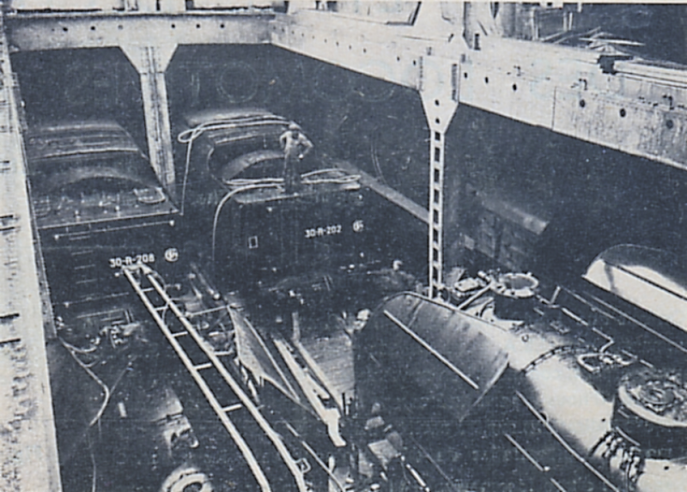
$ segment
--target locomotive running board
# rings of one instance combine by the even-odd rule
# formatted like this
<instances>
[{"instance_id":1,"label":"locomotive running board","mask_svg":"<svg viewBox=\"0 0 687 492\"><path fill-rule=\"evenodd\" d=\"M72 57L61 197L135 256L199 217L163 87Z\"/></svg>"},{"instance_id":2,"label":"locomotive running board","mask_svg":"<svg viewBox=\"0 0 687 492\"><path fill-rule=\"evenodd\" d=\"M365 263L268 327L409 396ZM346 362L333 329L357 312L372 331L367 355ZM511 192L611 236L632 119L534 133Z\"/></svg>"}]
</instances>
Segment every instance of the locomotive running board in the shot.
<instances>
[{"instance_id":1,"label":"locomotive running board","mask_svg":"<svg viewBox=\"0 0 687 492\"><path fill-rule=\"evenodd\" d=\"M262 492L270 492L274 490L256 456L234 421L229 418L229 414L236 411L246 410L275 449L293 477L299 492L307 492L303 473L278 434L264 417L248 395L230 373L209 344L205 341L188 318L171 298L157 279L158 274L145 265L139 264L122 268L123 273L170 344L194 380L238 448L258 483ZM219 373L231 391L237 398L237 403L223 407L200 372L213 368ZM184 348L177 339L181 337L192 340L209 361L202 364L194 364ZM172 312L184 329L174 332L164 320L160 313L167 309ZM147 293L155 293L163 301L162 305L156 306L149 297ZM249 435L251 442L255 442L258 436ZM143 287L142 281L147 281L150 287Z\"/></svg>"}]
</instances>

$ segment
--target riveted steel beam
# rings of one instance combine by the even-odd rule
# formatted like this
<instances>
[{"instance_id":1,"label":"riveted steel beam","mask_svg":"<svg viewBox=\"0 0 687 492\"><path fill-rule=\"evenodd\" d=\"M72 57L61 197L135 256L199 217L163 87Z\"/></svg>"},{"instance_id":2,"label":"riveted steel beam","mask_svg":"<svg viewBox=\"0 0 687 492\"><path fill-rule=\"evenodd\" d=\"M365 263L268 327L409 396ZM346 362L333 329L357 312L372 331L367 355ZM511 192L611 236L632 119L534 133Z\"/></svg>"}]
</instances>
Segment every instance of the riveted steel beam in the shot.
<instances>
[{"instance_id":1,"label":"riveted steel beam","mask_svg":"<svg viewBox=\"0 0 687 492\"><path fill-rule=\"evenodd\" d=\"M433 51L434 47L445 44L444 40L418 37L411 37L413 32L412 26L387 25L362 21L342 16L330 15L326 12L312 11L300 11L292 15L278 15L272 23L271 32L272 44L300 54L406 87L420 89L420 60L422 55Z\"/></svg>"},{"instance_id":2,"label":"riveted steel beam","mask_svg":"<svg viewBox=\"0 0 687 492\"><path fill-rule=\"evenodd\" d=\"M355 71L404 86L419 89L421 77L432 76L421 74L420 59L428 53L461 62L462 73L460 102L533 125L540 126L583 140L682 168L687 167L687 158L683 135L687 126L687 71L682 67L666 68L644 62L606 60L597 52L541 43L484 37L479 50L467 49L459 25L452 34L444 28L435 34L410 26L387 25L314 10L300 10L294 14L251 16L216 12L180 15L129 13L50 14L40 13L16 13L10 17L10 39L15 49L28 50L118 46L125 42L144 45L157 38L171 44L245 44L268 43Z\"/></svg>"},{"instance_id":3,"label":"riveted steel beam","mask_svg":"<svg viewBox=\"0 0 687 492\"><path fill-rule=\"evenodd\" d=\"M124 44L121 48L139 73L140 79L149 155L151 165L161 183L170 193L174 194L175 177L168 103L165 76L165 71L176 49L176 44L160 44L156 46L144 46Z\"/></svg>"},{"instance_id":4,"label":"riveted steel beam","mask_svg":"<svg viewBox=\"0 0 687 492\"><path fill-rule=\"evenodd\" d=\"M295 52L397 84L420 90L421 80L428 81L433 77L431 71L420 66L420 60L430 54L448 59L461 66L459 102L532 125L548 128L552 131L687 170L687 67L661 65L641 60L614 60L599 52L550 44L484 36L477 51L466 47L460 34L446 37L446 30L434 37L411 26L385 25L329 13L302 10L292 15L277 15L272 26L272 43Z\"/></svg>"},{"instance_id":5,"label":"riveted steel beam","mask_svg":"<svg viewBox=\"0 0 687 492\"><path fill-rule=\"evenodd\" d=\"M464 54L461 66L461 103L476 107L519 121L547 128L555 132L687 170L687 67L667 67L641 60L614 61L597 52L511 40L495 40L481 51L471 51Z\"/></svg>"},{"instance_id":6,"label":"riveted steel beam","mask_svg":"<svg viewBox=\"0 0 687 492\"><path fill-rule=\"evenodd\" d=\"M155 42L178 45L189 44L260 44L269 42L269 15L242 15L217 12L196 14L186 13L182 15L167 14L115 13L50 13L14 14L8 17L9 38L13 49L21 51L85 48L114 47L124 44L149 45Z\"/></svg>"},{"instance_id":7,"label":"riveted steel beam","mask_svg":"<svg viewBox=\"0 0 687 492\"><path fill-rule=\"evenodd\" d=\"M27 180L15 79L12 71L3 24L2 4L0 4L0 426L0 459L3 471L0 477L0 490L15 491L61 490L58 458L49 379L40 290L38 279L34 231L27 187Z\"/></svg>"}]
</instances>

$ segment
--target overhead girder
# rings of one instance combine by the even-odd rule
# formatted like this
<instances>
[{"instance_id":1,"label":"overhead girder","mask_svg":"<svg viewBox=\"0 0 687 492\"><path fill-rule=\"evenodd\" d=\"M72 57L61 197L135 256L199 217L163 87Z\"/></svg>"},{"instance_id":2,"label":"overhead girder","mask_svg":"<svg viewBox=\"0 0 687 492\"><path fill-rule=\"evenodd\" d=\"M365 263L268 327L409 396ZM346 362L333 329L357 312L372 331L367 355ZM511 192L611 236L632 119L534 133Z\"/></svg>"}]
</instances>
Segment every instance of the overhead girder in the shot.
<instances>
[{"instance_id":1,"label":"overhead girder","mask_svg":"<svg viewBox=\"0 0 687 492\"><path fill-rule=\"evenodd\" d=\"M522 122L546 128L554 132L687 170L687 69L680 67L666 68L644 61L614 60L598 53L580 49L498 38L485 44L481 51L469 51L462 56L460 102Z\"/></svg>"},{"instance_id":2,"label":"overhead girder","mask_svg":"<svg viewBox=\"0 0 687 492\"><path fill-rule=\"evenodd\" d=\"M421 57L436 44L429 39L412 38L398 33L412 33L412 26L394 26L364 22L345 17L335 19L330 22L332 16L324 12L301 11L296 14L279 16L271 24L271 43L276 46L379 79L413 89L420 89Z\"/></svg>"},{"instance_id":3,"label":"overhead girder","mask_svg":"<svg viewBox=\"0 0 687 492\"><path fill-rule=\"evenodd\" d=\"M456 35L431 38L424 29L418 36L411 26L384 25L312 11L300 11L295 15L277 15L272 28L272 43L286 49L374 77L419 90L423 83L436 76L431 70L424 70L423 61L434 57L446 59L460 67L458 102L552 131L687 170L687 68L677 66L667 67L650 62L616 59L595 51L557 45L487 36L481 39L478 50L467 48L456 25Z\"/></svg>"},{"instance_id":4,"label":"overhead girder","mask_svg":"<svg viewBox=\"0 0 687 492\"><path fill-rule=\"evenodd\" d=\"M459 102L562 134L681 168L687 168L687 70L681 67L664 67L642 61L614 60L598 52L556 45L486 36L481 38L479 50L468 48L462 37L463 25L456 25L453 33L445 21L436 21L442 28L433 33L425 28L430 23L417 21L418 26L382 24L315 10L300 10L292 14L260 15L240 15L224 12L172 14L112 13L16 13L7 18L12 49L22 51L131 45L148 46L159 42L169 45L198 44L271 44L386 81L419 90L423 80L430 80L435 74L423 68L423 60L432 57L446 58L461 67Z\"/></svg>"},{"instance_id":5,"label":"overhead girder","mask_svg":"<svg viewBox=\"0 0 687 492\"><path fill-rule=\"evenodd\" d=\"M676 66L662 66L639 60L622 59L590 50L502 38L486 32L477 40L473 17L458 8L449 12L423 4L413 25L386 24L303 7L288 14L244 15L226 12L170 14L160 13L20 13L9 16L12 48L22 51L120 46L140 73L151 159L161 181L171 188L173 174L164 71L165 64L154 60L181 44L270 44L359 73L417 90L422 98L430 133L430 285L439 288L441 284L444 135L458 104L464 104L568 136L687 170L687 69Z\"/></svg>"},{"instance_id":6,"label":"overhead girder","mask_svg":"<svg viewBox=\"0 0 687 492\"><path fill-rule=\"evenodd\" d=\"M270 42L269 25L270 15L243 15L224 13L196 13L186 12L182 14L120 13L76 13L55 12L51 13L19 13L6 16L12 50L29 51L64 49L118 47L124 44L150 46L157 43L183 45L206 44L265 44Z\"/></svg>"}]
</instances>

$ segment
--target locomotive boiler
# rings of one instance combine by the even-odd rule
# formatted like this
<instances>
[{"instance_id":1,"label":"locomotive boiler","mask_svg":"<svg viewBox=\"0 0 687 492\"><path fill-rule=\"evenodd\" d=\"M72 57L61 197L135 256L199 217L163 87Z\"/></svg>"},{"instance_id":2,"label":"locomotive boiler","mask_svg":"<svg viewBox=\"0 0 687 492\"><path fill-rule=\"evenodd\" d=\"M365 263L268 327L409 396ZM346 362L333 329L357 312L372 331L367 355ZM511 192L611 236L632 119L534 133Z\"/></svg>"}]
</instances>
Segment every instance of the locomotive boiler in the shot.
<instances>
[{"instance_id":1,"label":"locomotive boiler","mask_svg":"<svg viewBox=\"0 0 687 492\"><path fill-rule=\"evenodd\" d=\"M140 262L159 265L176 261L178 252L174 240L177 209L156 178L147 159L128 132L114 121L81 121L56 123L32 126L26 136L26 146L33 210L41 241L53 303L62 307L99 298L108 298L119 293L118 282L114 282L114 272L124 265Z\"/></svg>"},{"instance_id":2,"label":"locomotive boiler","mask_svg":"<svg viewBox=\"0 0 687 492\"><path fill-rule=\"evenodd\" d=\"M463 278L452 287L452 302L438 302L413 293L397 294L380 305L356 340L357 427L360 445L385 476L389 490L464 490L653 491L682 490L686 479L687 372L685 344L678 331L645 311L636 309L588 284L571 287L541 285L532 275L483 272L481 276Z\"/></svg>"}]
</instances>

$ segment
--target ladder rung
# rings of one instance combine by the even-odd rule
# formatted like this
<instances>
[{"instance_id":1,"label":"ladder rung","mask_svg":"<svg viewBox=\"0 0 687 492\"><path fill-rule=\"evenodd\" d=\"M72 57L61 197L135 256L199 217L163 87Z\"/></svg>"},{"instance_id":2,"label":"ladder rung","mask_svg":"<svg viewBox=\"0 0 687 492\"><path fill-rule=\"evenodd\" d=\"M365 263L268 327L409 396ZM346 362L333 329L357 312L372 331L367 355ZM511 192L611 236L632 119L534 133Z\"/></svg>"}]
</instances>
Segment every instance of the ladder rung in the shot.
<instances>
[{"instance_id":1,"label":"ladder rung","mask_svg":"<svg viewBox=\"0 0 687 492\"><path fill-rule=\"evenodd\" d=\"M85 279L81 280L75 282L75 284L80 285L90 284L98 282L98 279L90 278L89 279Z\"/></svg>"},{"instance_id":2,"label":"ladder rung","mask_svg":"<svg viewBox=\"0 0 687 492\"><path fill-rule=\"evenodd\" d=\"M84 250L86 251L80 251L70 252L70 255L73 257L78 256L89 255L93 254L93 251L89 250Z\"/></svg>"},{"instance_id":3,"label":"ladder rung","mask_svg":"<svg viewBox=\"0 0 687 492\"><path fill-rule=\"evenodd\" d=\"M186 317L189 318L206 315L207 314L219 311L225 310L228 308L227 307L223 305L221 306L216 307L208 309L207 309L197 312L186 313Z\"/></svg>"},{"instance_id":4,"label":"ladder rung","mask_svg":"<svg viewBox=\"0 0 687 492\"><path fill-rule=\"evenodd\" d=\"M240 409L244 407L243 406L241 403L238 403L231 405L222 408L222 411L226 413L232 412Z\"/></svg>"},{"instance_id":5,"label":"ladder rung","mask_svg":"<svg viewBox=\"0 0 687 492\"><path fill-rule=\"evenodd\" d=\"M168 309L168 305L163 305L165 306L156 307L155 310L157 312L162 312Z\"/></svg>"},{"instance_id":6,"label":"ladder rung","mask_svg":"<svg viewBox=\"0 0 687 492\"><path fill-rule=\"evenodd\" d=\"M202 370L207 369L213 367L213 365L211 362L207 362L207 363L200 364L193 366L193 369L198 370Z\"/></svg>"},{"instance_id":7,"label":"ladder rung","mask_svg":"<svg viewBox=\"0 0 687 492\"><path fill-rule=\"evenodd\" d=\"M0 323L6 323L10 322L15 319L20 317L20 314L17 312L13 312L5 314L0 314Z\"/></svg>"},{"instance_id":8,"label":"ladder rung","mask_svg":"<svg viewBox=\"0 0 687 492\"><path fill-rule=\"evenodd\" d=\"M172 339L173 338L177 338L188 335L188 332L186 331L182 331L175 333L171 334Z\"/></svg>"}]
</instances>

